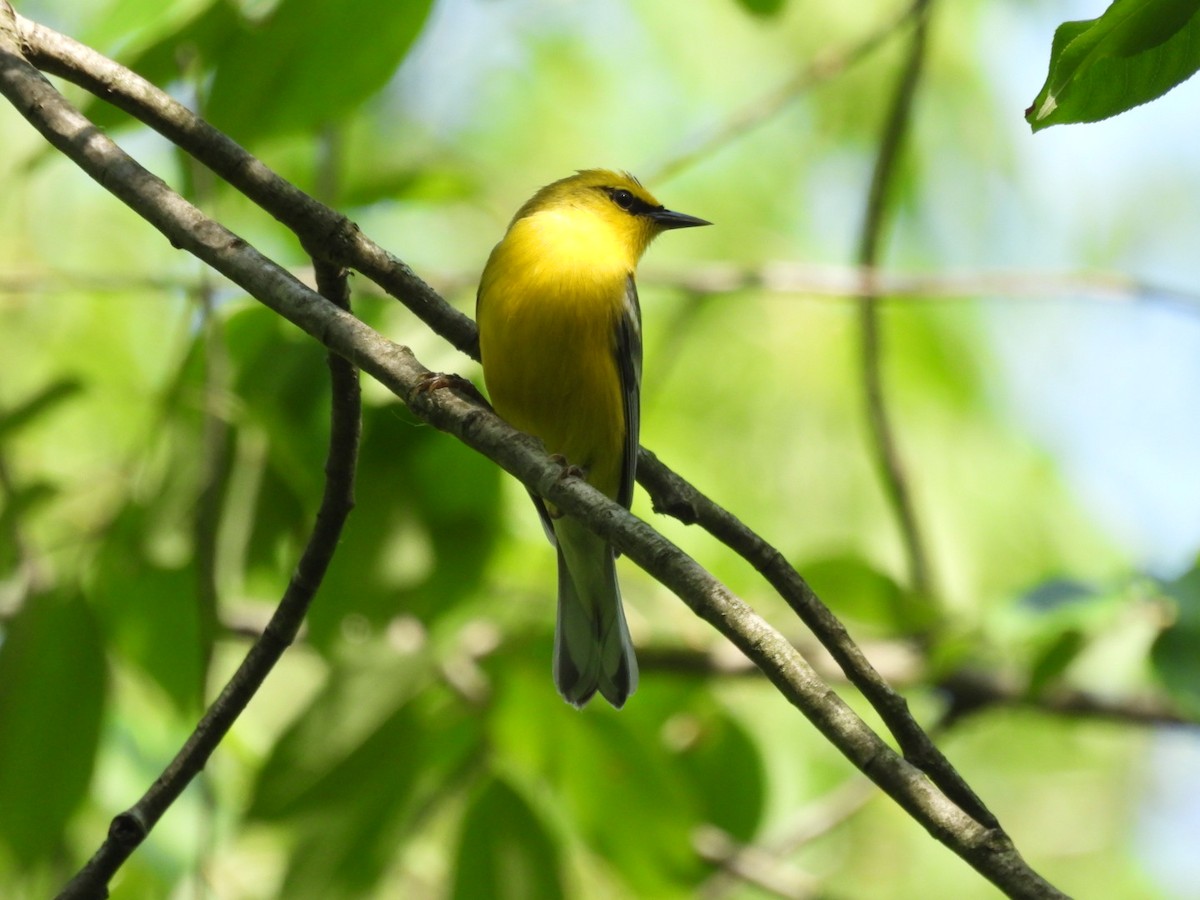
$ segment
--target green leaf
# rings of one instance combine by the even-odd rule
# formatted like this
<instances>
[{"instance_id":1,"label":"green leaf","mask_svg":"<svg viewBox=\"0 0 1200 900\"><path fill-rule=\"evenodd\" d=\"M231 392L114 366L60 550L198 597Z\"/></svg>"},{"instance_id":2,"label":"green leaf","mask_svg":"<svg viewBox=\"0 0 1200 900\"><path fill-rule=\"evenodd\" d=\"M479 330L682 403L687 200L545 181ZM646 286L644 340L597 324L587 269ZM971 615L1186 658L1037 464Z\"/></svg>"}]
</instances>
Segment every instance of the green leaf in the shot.
<instances>
[{"instance_id":1,"label":"green leaf","mask_svg":"<svg viewBox=\"0 0 1200 900\"><path fill-rule=\"evenodd\" d=\"M342 620L349 614L365 617L372 626L382 627L401 612L415 616L430 626L462 602L474 598L501 528L501 470L465 445L421 424L402 405L365 406L356 505L316 603L308 616L312 642L327 648L340 633Z\"/></svg>"},{"instance_id":2,"label":"green leaf","mask_svg":"<svg viewBox=\"0 0 1200 900\"><path fill-rule=\"evenodd\" d=\"M768 792L767 775L762 758L752 738L736 719L704 695L693 705L699 708L692 713L681 712L678 724L683 731L694 729L693 734L679 749L680 764L693 781L693 794L704 803L704 819L741 841L750 841L761 822Z\"/></svg>"},{"instance_id":3,"label":"green leaf","mask_svg":"<svg viewBox=\"0 0 1200 900\"><path fill-rule=\"evenodd\" d=\"M386 730L386 723L407 706L429 683L431 664L426 656L382 657L377 649L368 648L359 657L335 669L328 683L299 719L279 738L260 774L248 815L266 819L279 819L302 814L306 809L332 801L338 793L338 773L344 771L348 760L361 753L372 737Z\"/></svg>"},{"instance_id":4,"label":"green leaf","mask_svg":"<svg viewBox=\"0 0 1200 900\"><path fill-rule=\"evenodd\" d=\"M1031 696L1036 696L1055 683L1088 645L1092 638L1111 621L1111 610L1121 602L1118 594L1098 590L1095 586L1068 578L1051 578L1029 589L1015 606L1004 614L1012 629L1013 653L1028 661L1028 679L1026 689Z\"/></svg>"},{"instance_id":5,"label":"green leaf","mask_svg":"<svg viewBox=\"0 0 1200 900\"><path fill-rule=\"evenodd\" d=\"M0 440L18 431L30 423L45 415L56 406L78 393L82 388L82 384L76 377L66 377L53 382L9 411L0 413Z\"/></svg>"},{"instance_id":6,"label":"green leaf","mask_svg":"<svg viewBox=\"0 0 1200 900\"><path fill-rule=\"evenodd\" d=\"M1029 678L1028 693L1032 696L1037 696L1061 676L1086 645L1086 639L1084 633L1076 629L1068 629L1058 633L1045 647L1041 648L1032 665Z\"/></svg>"},{"instance_id":7,"label":"green leaf","mask_svg":"<svg viewBox=\"0 0 1200 900\"><path fill-rule=\"evenodd\" d=\"M96 579L90 594L114 654L140 669L157 683L181 712L192 713L203 699L205 654L201 636L201 616L197 595L198 578L193 563L170 567L151 560L146 547L153 526L146 510L133 504L124 509L110 528L96 564Z\"/></svg>"},{"instance_id":8,"label":"green leaf","mask_svg":"<svg viewBox=\"0 0 1200 900\"><path fill-rule=\"evenodd\" d=\"M766 18L774 16L779 14L783 8L784 4L784 0L738 0L739 4L748 12L754 15Z\"/></svg>"},{"instance_id":9,"label":"green leaf","mask_svg":"<svg viewBox=\"0 0 1200 900\"><path fill-rule=\"evenodd\" d=\"M1164 593L1174 602L1176 616L1174 622L1159 634L1151 649L1151 661L1157 675L1176 702L1193 715L1200 715L1200 564L1178 579L1163 585Z\"/></svg>"},{"instance_id":10,"label":"green leaf","mask_svg":"<svg viewBox=\"0 0 1200 900\"><path fill-rule=\"evenodd\" d=\"M503 780L492 778L485 783L472 800L465 817L458 847L452 896L466 900L517 900L564 897L565 893L561 875L561 856L558 845L530 804L515 790Z\"/></svg>"},{"instance_id":11,"label":"green leaf","mask_svg":"<svg viewBox=\"0 0 1200 900\"><path fill-rule=\"evenodd\" d=\"M87 45L112 53L118 47L144 47L173 35L183 33L190 23L217 6L233 11L233 5L225 0L154 0L115 0L104 8L104 14L94 18L80 40Z\"/></svg>"},{"instance_id":12,"label":"green leaf","mask_svg":"<svg viewBox=\"0 0 1200 900\"><path fill-rule=\"evenodd\" d=\"M269 17L254 28L241 31L219 55L206 110L211 121L241 143L249 143L262 138L312 129L340 121L388 82L422 28L432 1L380 2L376 0L346 0L337 4L322 0L282 0Z\"/></svg>"},{"instance_id":13,"label":"green leaf","mask_svg":"<svg viewBox=\"0 0 1200 900\"><path fill-rule=\"evenodd\" d=\"M100 637L89 607L76 593L31 597L11 622L0 644L0 799L0 837L21 864L29 866L61 851L65 826L88 789L98 742L106 690L106 665Z\"/></svg>"},{"instance_id":14,"label":"green leaf","mask_svg":"<svg viewBox=\"0 0 1200 900\"><path fill-rule=\"evenodd\" d=\"M373 887L406 841L421 831L414 823L433 810L439 799L452 793L469 761L479 752L481 721L442 685L431 685L433 666L428 654L401 656L383 644L358 648L355 658L339 667L322 693L277 743L261 771L247 817L293 826L301 835L280 895L298 899L373 896Z\"/></svg>"},{"instance_id":15,"label":"green leaf","mask_svg":"<svg viewBox=\"0 0 1200 900\"><path fill-rule=\"evenodd\" d=\"M708 870L697 858L691 842L695 828L709 820L710 798L699 796L692 779L706 764L698 759L695 767L680 763L679 755L663 752L662 724L677 714L690 715L701 692L693 686L644 679L634 700L619 712L595 701L582 714L560 700L550 678L549 642L491 659L489 668L496 669L491 745L500 764L525 773L526 779L549 784L564 822L624 886L621 896L652 897L679 895L685 886L695 886ZM710 791L725 790L722 780L708 784Z\"/></svg>"},{"instance_id":16,"label":"green leaf","mask_svg":"<svg viewBox=\"0 0 1200 900\"><path fill-rule=\"evenodd\" d=\"M202 70L209 68L222 48L229 45L237 35L244 33L247 27L235 4L226 0L213 0L208 5L181 24L140 49L120 55L121 62L150 82L162 87L179 81L190 62ZM97 98L90 101L83 109L84 114L101 128L112 128L131 124L135 121L128 114Z\"/></svg>"},{"instance_id":17,"label":"green leaf","mask_svg":"<svg viewBox=\"0 0 1200 900\"><path fill-rule=\"evenodd\" d=\"M887 631L914 632L928 626L933 608L911 592L907 591L893 579L857 556L845 555L828 557L803 565L800 570L819 597L834 598L838 614L865 624L876 625Z\"/></svg>"},{"instance_id":18,"label":"green leaf","mask_svg":"<svg viewBox=\"0 0 1200 900\"><path fill-rule=\"evenodd\" d=\"M1048 78L1025 116L1035 132L1050 125L1099 121L1154 99L1191 77L1200 67L1200 0L1116 0L1099 19L1064 23L1054 34Z\"/></svg>"}]
</instances>

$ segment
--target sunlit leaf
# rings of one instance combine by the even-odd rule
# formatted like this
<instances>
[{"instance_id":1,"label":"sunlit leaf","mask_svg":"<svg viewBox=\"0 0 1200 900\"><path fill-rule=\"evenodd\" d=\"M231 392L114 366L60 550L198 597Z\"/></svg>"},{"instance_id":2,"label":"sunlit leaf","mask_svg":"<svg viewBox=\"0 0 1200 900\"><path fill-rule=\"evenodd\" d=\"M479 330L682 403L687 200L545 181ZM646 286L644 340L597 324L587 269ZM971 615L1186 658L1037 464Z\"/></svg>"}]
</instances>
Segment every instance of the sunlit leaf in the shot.
<instances>
[{"instance_id":1,"label":"sunlit leaf","mask_svg":"<svg viewBox=\"0 0 1200 900\"><path fill-rule=\"evenodd\" d=\"M324 646L338 636L342 619L353 613L380 627L402 612L430 622L451 612L459 602L474 595L500 531L501 472L491 463L458 442L419 424L403 406L365 406L356 506L309 621L313 640Z\"/></svg>"},{"instance_id":2,"label":"sunlit leaf","mask_svg":"<svg viewBox=\"0 0 1200 900\"><path fill-rule=\"evenodd\" d=\"M1035 132L1050 125L1099 121L1154 99L1191 77L1200 67L1200 0L1116 0L1099 19L1064 23L1057 29L1052 44L1049 72L1044 85L1025 116Z\"/></svg>"},{"instance_id":3,"label":"sunlit leaf","mask_svg":"<svg viewBox=\"0 0 1200 900\"><path fill-rule=\"evenodd\" d=\"M300 847L291 861L282 893L295 899L368 896L381 875L416 833L414 819L430 813L442 795L451 796L463 769L479 750L480 721L444 689L430 687L430 660L425 656L398 657L375 648L338 673L329 686L277 744L262 770L248 814L253 819L289 824L301 834Z\"/></svg>"},{"instance_id":4,"label":"sunlit leaf","mask_svg":"<svg viewBox=\"0 0 1200 900\"><path fill-rule=\"evenodd\" d=\"M168 0L117 0L107 6L103 15L96 18L89 29L79 38L85 43L110 54L128 48L144 47L169 36L185 33L190 23L206 13L211 14L214 7L222 6L233 12L234 4L226 0Z\"/></svg>"},{"instance_id":5,"label":"sunlit leaf","mask_svg":"<svg viewBox=\"0 0 1200 900\"><path fill-rule=\"evenodd\" d=\"M836 599L838 615L866 624L870 624L891 631L917 631L930 621L933 611L930 606L905 589L889 576L859 557L851 556L834 556L807 563L801 566L801 572L819 596Z\"/></svg>"},{"instance_id":6,"label":"sunlit leaf","mask_svg":"<svg viewBox=\"0 0 1200 900\"><path fill-rule=\"evenodd\" d=\"M211 66L219 51L247 28L235 4L226 0L213 0L173 30L169 30L147 45L119 56L123 63L153 84L164 87L178 81L194 67L197 72ZM127 114L97 98L89 102L84 108L85 115L100 127L110 128L131 124L134 120ZM133 4L139 0L126 0Z\"/></svg>"},{"instance_id":7,"label":"sunlit leaf","mask_svg":"<svg viewBox=\"0 0 1200 900\"><path fill-rule=\"evenodd\" d=\"M320 127L344 119L388 81L420 31L431 5L431 0L392 3L364 0L330 3L325 0L282 0L265 21L238 33L219 54L207 108L211 120L237 140L248 143L264 137Z\"/></svg>"},{"instance_id":8,"label":"sunlit leaf","mask_svg":"<svg viewBox=\"0 0 1200 900\"><path fill-rule=\"evenodd\" d=\"M1036 696L1061 676L1086 645L1085 636L1080 630L1068 629L1057 634L1035 657L1029 676L1028 691L1032 696Z\"/></svg>"},{"instance_id":9,"label":"sunlit leaf","mask_svg":"<svg viewBox=\"0 0 1200 900\"><path fill-rule=\"evenodd\" d=\"M58 380L50 384L18 405L8 410L0 411L0 439L4 438L44 415L60 404L78 393L83 387L79 379L71 377Z\"/></svg>"},{"instance_id":10,"label":"sunlit leaf","mask_svg":"<svg viewBox=\"0 0 1200 900\"><path fill-rule=\"evenodd\" d=\"M706 822L705 801L693 789L692 772L679 764L676 754L663 752L661 724L676 713L689 711L684 700L692 689L662 684L643 686L620 713L595 700L582 715L559 698L551 682L548 643L544 655L525 651L495 661L498 694L493 722L496 753L505 761L552 785L559 807L574 833L626 884L630 896L659 896L697 881L706 871L691 848L693 829Z\"/></svg>"}]
</instances>

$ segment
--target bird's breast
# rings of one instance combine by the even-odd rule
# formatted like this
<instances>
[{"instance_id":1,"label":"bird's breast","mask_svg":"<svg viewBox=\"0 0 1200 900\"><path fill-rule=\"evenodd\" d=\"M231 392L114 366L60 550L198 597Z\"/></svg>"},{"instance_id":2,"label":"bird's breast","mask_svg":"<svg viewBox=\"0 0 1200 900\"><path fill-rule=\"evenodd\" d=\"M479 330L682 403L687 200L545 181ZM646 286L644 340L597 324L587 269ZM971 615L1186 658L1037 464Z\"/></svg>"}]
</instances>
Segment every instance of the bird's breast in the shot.
<instances>
[{"instance_id":1,"label":"bird's breast","mask_svg":"<svg viewBox=\"0 0 1200 900\"><path fill-rule=\"evenodd\" d=\"M514 426L541 439L548 452L562 454L572 463L588 470L590 483L613 497L618 489L624 443L624 393L615 356L617 327L624 312L627 270L573 264L571 257L529 253L519 244L507 247L503 243L494 251L481 284L477 314L485 381L496 411Z\"/></svg>"}]
</instances>

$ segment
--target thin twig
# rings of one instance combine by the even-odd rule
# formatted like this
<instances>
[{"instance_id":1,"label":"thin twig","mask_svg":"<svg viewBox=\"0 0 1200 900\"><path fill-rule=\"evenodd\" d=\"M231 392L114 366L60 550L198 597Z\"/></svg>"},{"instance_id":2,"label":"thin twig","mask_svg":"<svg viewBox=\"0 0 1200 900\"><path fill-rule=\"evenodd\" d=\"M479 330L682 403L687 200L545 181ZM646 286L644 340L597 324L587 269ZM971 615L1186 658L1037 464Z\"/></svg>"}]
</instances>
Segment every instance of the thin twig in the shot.
<instances>
[{"instance_id":1,"label":"thin twig","mask_svg":"<svg viewBox=\"0 0 1200 900\"><path fill-rule=\"evenodd\" d=\"M655 455L643 448L638 459L638 477L654 499L654 511L671 515L687 524L698 524L749 562L772 586L825 647L847 677L876 710L900 746L905 758L925 772L951 799L980 822L998 828L996 819L912 716L905 698L896 692L877 671L848 634L844 626L789 563L781 552L660 462Z\"/></svg>"},{"instance_id":2,"label":"thin twig","mask_svg":"<svg viewBox=\"0 0 1200 900\"><path fill-rule=\"evenodd\" d=\"M928 669L910 645L888 640L865 648L878 670L894 688L914 687L936 691L945 699L945 709L934 731L940 734L967 717L979 715L995 708L1018 708L1053 716L1106 721L1150 728L1200 724L1200 718L1186 713L1161 694L1149 692L1107 695L1068 685L1057 685L1031 693L1023 681L996 671L974 667L960 668L930 684ZM731 657L718 648L711 652L649 645L638 649L639 667L644 671L700 678L728 678L761 677L761 672L743 657ZM842 668L819 652L821 648L793 642L820 676L834 683L847 682Z\"/></svg>"},{"instance_id":3,"label":"thin twig","mask_svg":"<svg viewBox=\"0 0 1200 900\"><path fill-rule=\"evenodd\" d=\"M312 200L157 88L89 49L42 26L22 21L21 27L34 58L65 77L106 97L187 150L300 234L324 233L354 237L347 250L349 263L409 305L430 327L477 358L477 340L474 323L452 310L416 276L358 232L349 221ZM991 828L996 822L935 747L909 713L904 699L892 692L857 649L843 628L780 553L644 450L638 476L661 510L673 511L674 498L691 493L701 513L691 518L751 561L789 601L871 703L876 706L911 762L925 770L963 809ZM379 272L379 261L385 258L402 269L400 282L412 277L422 292L417 303L411 294L396 291L397 279L390 271ZM306 243L315 253L322 249L332 258L339 258L335 246ZM312 216L323 225L315 230L308 217Z\"/></svg>"},{"instance_id":4,"label":"thin twig","mask_svg":"<svg viewBox=\"0 0 1200 900\"><path fill-rule=\"evenodd\" d=\"M352 365L331 352L328 359L332 389L330 439L325 488L313 531L278 607L229 682L206 712L178 754L136 805L115 817L101 847L59 894L60 900L106 897L110 879L192 780L203 770L211 754L253 697L298 632L336 548L344 524L353 506L353 491L359 439L360 405L358 374ZM346 273L323 263L316 268L321 293L341 309L350 308Z\"/></svg>"},{"instance_id":5,"label":"thin twig","mask_svg":"<svg viewBox=\"0 0 1200 900\"><path fill-rule=\"evenodd\" d=\"M1149 694L1138 694L1123 696L1106 696L1070 687L1053 687L1031 694L1023 685L994 672L965 667L938 681L935 687L944 693L949 702L941 723L943 730L966 718L997 707L1015 707L1048 713L1063 717L1120 722L1124 724L1156 727L1200 724L1195 716L1189 716L1163 697Z\"/></svg>"},{"instance_id":6,"label":"thin twig","mask_svg":"<svg viewBox=\"0 0 1200 900\"><path fill-rule=\"evenodd\" d=\"M1200 313L1200 292L1181 289L1115 272L1007 269L940 272L894 272L850 266L819 265L787 261L776 261L754 266L723 264L694 265L685 270L662 271L649 268L639 273L639 282L683 290L699 296L720 295L750 290L831 299L857 298L873 292L878 302L946 301L970 298L1023 299L1096 299L1127 303L1152 302L1171 304L1194 314Z\"/></svg>"},{"instance_id":7,"label":"thin twig","mask_svg":"<svg viewBox=\"0 0 1200 900\"><path fill-rule=\"evenodd\" d=\"M18 19L32 60L105 98L134 115L206 164L300 235L325 234L354 238L348 245L303 238L309 247L358 270L403 301L437 333L478 359L475 324L458 313L399 262L362 236L350 222L299 191L218 131L157 88L103 56L43 26ZM810 607L800 616L847 670L847 675L876 705L910 760L926 770L983 824L994 826L995 820L960 781L908 712L904 700L890 691L858 651L841 625L778 552L643 449L638 478L661 510L672 510L674 497L691 492L701 499L703 514L693 519L723 541L736 540L732 546L765 573L795 608ZM400 275L379 268L382 259L399 268ZM737 522L736 534L731 536L726 523ZM402 289L412 279L416 294ZM337 246L348 246L345 257L338 254Z\"/></svg>"},{"instance_id":8,"label":"thin twig","mask_svg":"<svg viewBox=\"0 0 1200 900\"><path fill-rule=\"evenodd\" d=\"M48 141L182 249L211 264L254 297L375 378L404 401L417 416L486 455L537 493L597 532L672 591L759 665L778 689L834 746L937 838L1013 897L1060 897L1064 896L1029 867L1002 830L981 826L882 741L815 673L784 638L693 560L649 526L549 458L533 439L516 431L483 406L453 390L432 390L430 374L407 348L393 344L353 316L308 289L258 251L207 217L131 159L74 108L22 57L6 23L0 20L0 91ZM308 571L304 558L292 584L297 592L314 590L320 573ZM317 529L327 526L328 518L318 517ZM137 821L119 818L123 828ZM211 742L211 732L197 739Z\"/></svg>"},{"instance_id":9,"label":"thin twig","mask_svg":"<svg viewBox=\"0 0 1200 900\"><path fill-rule=\"evenodd\" d=\"M869 284L859 297L862 374L868 422L875 452L889 502L898 521L905 548L912 586L928 602L935 602L936 590L925 544L899 447L884 396L883 381L883 347L878 305L879 290ZM916 21L909 53L888 112L871 179L857 257L859 268L869 273L876 269L884 230L884 220L897 160L910 119L916 89L924 61L930 14L930 0L918 0L915 7Z\"/></svg>"},{"instance_id":10,"label":"thin twig","mask_svg":"<svg viewBox=\"0 0 1200 900\"><path fill-rule=\"evenodd\" d=\"M757 845L743 845L722 829L707 824L696 829L692 837L693 848L701 858L720 867L718 874L709 879L695 894L702 900L714 900L724 895L741 883L750 884L771 895L787 900L806 900L817 895L819 880Z\"/></svg>"},{"instance_id":11,"label":"thin twig","mask_svg":"<svg viewBox=\"0 0 1200 900\"><path fill-rule=\"evenodd\" d=\"M821 52L780 86L737 111L716 129L653 171L645 173L645 183L659 183L675 176L704 159L709 158L726 146L776 116L804 93L839 76L872 53L912 19L920 3L915 1L883 22L857 42L847 47Z\"/></svg>"},{"instance_id":12,"label":"thin twig","mask_svg":"<svg viewBox=\"0 0 1200 900\"><path fill-rule=\"evenodd\" d=\"M803 808L771 836L752 844L740 845L729 836L722 844L711 840L710 847L719 846L725 852L721 858L708 857L721 865L721 871L710 877L696 893L702 900L719 900L736 890L739 882L746 881L762 885L762 879L753 877L764 872L774 875L779 872L779 862L832 831L855 815L874 797L878 796L876 787L865 778L855 777L844 782L813 803ZM811 885L799 878L795 872L785 869L783 874L792 874L792 884L810 889L807 895L815 894L816 880L810 878Z\"/></svg>"},{"instance_id":13,"label":"thin twig","mask_svg":"<svg viewBox=\"0 0 1200 900\"><path fill-rule=\"evenodd\" d=\"M200 161L290 229L323 260L357 270L402 302L439 334L463 352L478 358L478 339L473 320L448 304L404 263L362 235L356 223L304 193L179 102L149 82L91 48L44 26L15 14L17 34L27 59L38 68L65 78L137 118Z\"/></svg>"},{"instance_id":14,"label":"thin twig","mask_svg":"<svg viewBox=\"0 0 1200 900\"><path fill-rule=\"evenodd\" d=\"M221 324L215 315L211 285L206 277L197 286L193 296L200 310L200 344L203 349L204 373L200 458L202 475L193 526L197 580L197 602L200 626L199 635L202 665L198 701L201 709L205 703L212 656L219 631L219 563L218 552L221 518L232 465L230 446L232 430L225 412L224 398L229 387L229 362Z\"/></svg>"}]
</instances>

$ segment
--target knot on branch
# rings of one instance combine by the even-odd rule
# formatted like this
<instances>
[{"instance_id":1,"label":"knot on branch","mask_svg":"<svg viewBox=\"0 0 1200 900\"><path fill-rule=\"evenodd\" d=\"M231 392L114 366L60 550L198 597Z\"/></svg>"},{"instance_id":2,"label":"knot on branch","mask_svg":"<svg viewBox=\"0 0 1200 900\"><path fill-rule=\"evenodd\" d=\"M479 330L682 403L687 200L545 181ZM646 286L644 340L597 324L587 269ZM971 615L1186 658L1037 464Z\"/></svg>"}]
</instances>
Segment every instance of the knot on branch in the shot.
<instances>
[{"instance_id":1,"label":"knot on branch","mask_svg":"<svg viewBox=\"0 0 1200 900\"><path fill-rule=\"evenodd\" d=\"M136 809L132 809L115 816L109 827L108 837L114 844L126 848L132 848L140 845L148 833L148 828L141 814Z\"/></svg>"},{"instance_id":2,"label":"knot on branch","mask_svg":"<svg viewBox=\"0 0 1200 900\"><path fill-rule=\"evenodd\" d=\"M360 228L353 220L328 210L326 215L312 217L305 231L298 233L302 245L307 253L315 259L332 263L339 266L345 266L354 256L354 249L360 237Z\"/></svg>"}]
</instances>

